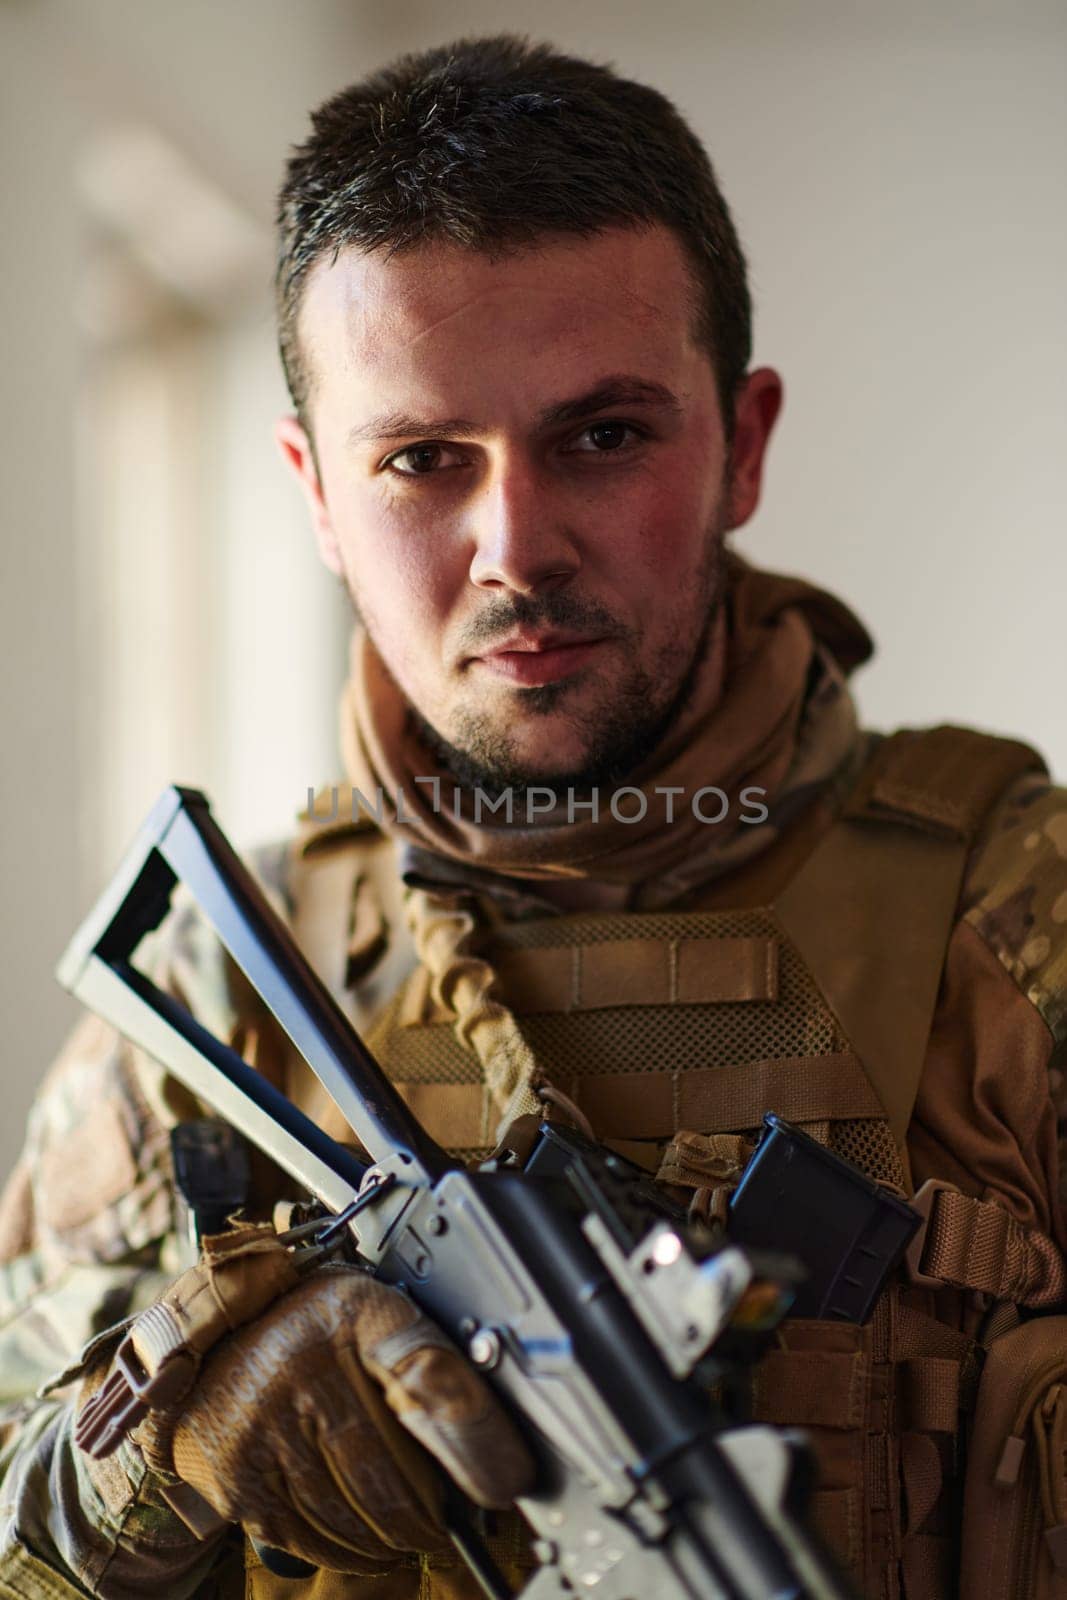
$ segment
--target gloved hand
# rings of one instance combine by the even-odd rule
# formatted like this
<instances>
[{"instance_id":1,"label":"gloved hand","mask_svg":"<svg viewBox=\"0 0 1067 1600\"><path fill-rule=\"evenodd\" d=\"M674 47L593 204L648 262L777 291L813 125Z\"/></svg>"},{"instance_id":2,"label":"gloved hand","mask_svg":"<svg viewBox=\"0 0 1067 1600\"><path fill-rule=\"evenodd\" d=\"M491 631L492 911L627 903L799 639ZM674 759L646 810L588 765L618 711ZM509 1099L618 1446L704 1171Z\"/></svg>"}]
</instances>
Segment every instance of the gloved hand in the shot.
<instances>
[{"instance_id":1,"label":"gloved hand","mask_svg":"<svg viewBox=\"0 0 1067 1600\"><path fill-rule=\"evenodd\" d=\"M240 1523L256 1541L330 1570L371 1574L394 1567L400 1551L438 1552L449 1545L441 1520L441 1475L420 1446L431 1453L472 1498L485 1507L504 1507L531 1486L535 1467L522 1439L484 1381L435 1326L405 1296L353 1266L323 1266L209 1353L190 1394L171 1410L153 1411L134 1436L151 1467L188 1482L225 1519Z\"/></svg>"}]
</instances>

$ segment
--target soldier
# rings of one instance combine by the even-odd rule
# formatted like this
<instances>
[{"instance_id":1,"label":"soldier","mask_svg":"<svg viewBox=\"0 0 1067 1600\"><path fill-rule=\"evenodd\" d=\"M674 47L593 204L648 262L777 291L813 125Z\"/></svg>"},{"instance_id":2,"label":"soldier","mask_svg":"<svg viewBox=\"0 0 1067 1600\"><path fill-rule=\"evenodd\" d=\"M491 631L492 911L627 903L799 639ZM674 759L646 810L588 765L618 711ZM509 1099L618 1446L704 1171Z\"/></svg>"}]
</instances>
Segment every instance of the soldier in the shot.
<instances>
[{"instance_id":1,"label":"soldier","mask_svg":"<svg viewBox=\"0 0 1067 1600\"><path fill-rule=\"evenodd\" d=\"M289 165L279 211L280 344L295 407L278 439L305 492L322 560L349 591L358 617L341 723L348 782L317 798L296 839L255 863L306 951L435 1138L475 1159L519 1111L549 1107L634 1157L714 1222L722 1213L765 1110L776 1110L923 1209L924 1233L867 1327L791 1320L751 1381L753 1416L810 1430L822 1471L812 1514L859 1592L871 1600L1067 1594L1065 1244L1060 1136L1067 1009L1067 801L1026 746L951 727L882 737L860 731L845 680L872 647L848 608L810 584L750 569L726 541L754 512L782 385L771 369L750 370L750 308L741 246L702 147L662 95L591 64L503 37L408 57L326 103ZM341 1266L249 1296L240 1265L266 1246L280 1175L257 1169L243 1227L221 1237L198 1269L216 1295L195 1382L101 1463L73 1444L77 1411L105 1378L121 1324L153 1302L180 1270L168 1133L202 1108L102 1025L87 1020L47 1079L0 1213L3 1524L0 1594L459 1597L475 1593L440 1531L440 1480L423 1446L482 1504L505 1506L529 1481L526 1450L480 1380L399 1295ZM174 914L154 955L163 982L338 1137L338 1116L192 914ZM518 1584L527 1558L518 1519L501 1516L493 1547ZM295 1578L265 1567L252 1538L312 1564Z\"/></svg>"}]
</instances>

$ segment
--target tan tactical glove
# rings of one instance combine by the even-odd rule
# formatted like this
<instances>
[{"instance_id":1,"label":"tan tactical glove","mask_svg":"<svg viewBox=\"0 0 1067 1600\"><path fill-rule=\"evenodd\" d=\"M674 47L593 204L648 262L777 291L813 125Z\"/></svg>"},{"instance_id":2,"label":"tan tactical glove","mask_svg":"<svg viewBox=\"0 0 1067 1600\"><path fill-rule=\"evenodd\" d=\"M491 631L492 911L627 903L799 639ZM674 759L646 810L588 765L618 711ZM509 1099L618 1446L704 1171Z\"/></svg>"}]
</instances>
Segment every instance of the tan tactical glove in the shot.
<instances>
[{"instance_id":1,"label":"tan tactical glove","mask_svg":"<svg viewBox=\"0 0 1067 1600\"><path fill-rule=\"evenodd\" d=\"M161 1481L161 1492L194 1534L208 1538L227 1521L240 1523L257 1542L333 1571L372 1573L395 1565L399 1551L436 1551L447 1545L441 1514L444 1484L424 1445L469 1495L484 1506L504 1506L531 1485L535 1466L518 1433L488 1387L438 1328L403 1295L351 1265L314 1265L312 1256L292 1251L267 1223L247 1223L204 1240L200 1260L129 1326L108 1367L91 1369L84 1384L74 1441L93 1458L104 1459L130 1434Z\"/></svg>"},{"instance_id":2,"label":"tan tactical glove","mask_svg":"<svg viewBox=\"0 0 1067 1600\"><path fill-rule=\"evenodd\" d=\"M256 1541L333 1571L373 1573L395 1566L398 1552L435 1552L448 1547L441 1516L442 1476L420 1446L424 1446L479 1505L503 1507L532 1485L533 1463L518 1433L482 1379L442 1334L405 1296L353 1266L323 1266L208 1355L189 1398L169 1411L153 1411L135 1436L150 1466L176 1475L197 1490L223 1518L240 1523Z\"/></svg>"}]
</instances>

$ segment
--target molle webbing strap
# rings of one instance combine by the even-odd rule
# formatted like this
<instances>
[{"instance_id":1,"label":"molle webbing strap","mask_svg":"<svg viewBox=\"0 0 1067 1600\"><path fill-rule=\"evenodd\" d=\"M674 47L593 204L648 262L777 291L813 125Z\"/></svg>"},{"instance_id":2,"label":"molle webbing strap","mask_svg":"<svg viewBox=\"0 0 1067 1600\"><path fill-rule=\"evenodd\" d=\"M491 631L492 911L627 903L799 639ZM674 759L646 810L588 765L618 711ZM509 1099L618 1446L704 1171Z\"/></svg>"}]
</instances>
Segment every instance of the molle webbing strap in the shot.
<instances>
[{"instance_id":1,"label":"molle webbing strap","mask_svg":"<svg viewBox=\"0 0 1067 1600\"><path fill-rule=\"evenodd\" d=\"M953 1434L957 1431L961 1406L961 1366L959 1360L941 1356L920 1356L901 1360L896 1367L896 1393L897 1413L901 1431L926 1433L939 1432Z\"/></svg>"},{"instance_id":2,"label":"molle webbing strap","mask_svg":"<svg viewBox=\"0 0 1067 1600\"><path fill-rule=\"evenodd\" d=\"M638 1005L701 1004L775 1000L778 993L778 945L774 938L736 937L717 940L675 938L665 939L642 938L532 949L508 953L496 962L496 971L510 1008L517 1014L576 1011Z\"/></svg>"},{"instance_id":3,"label":"molle webbing strap","mask_svg":"<svg viewBox=\"0 0 1067 1600\"><path fill-rule=\"evenodd\" d=\"M861 1060L901 1150L914 1105L948 940L953 926L968 851L990 809L1014 778L1043 764L1029 746L946 725L921 732L902 730L879 743L840 815L775 902L775 916L799 950Z\"/></svg>"},{"instance_id":4,"label":"molle webbing strap","mask_svg":"<svg viewBox=\"0 0 1067 1600\"><path fill-rule=\"evenodd\" d=\"M873 1118L884 1113L857 1057L848 1051L823 1056L767 1059L732 1068L694 1067L681 1071L606 1073L572 1078L556 1072L552 1080L589 1118L601 1139L669 1139L677 1130L699 1128L710 1134L758 1128L769 1105L788 1121L809 1123L825 1118L827 1104L834 1105L834 1118ZM396 1083L412 1110L448 1148L469 1148L484 1144L490 1131L486 1090L478 1083Z\"/></svg>"},{"instance_id":5,"label":"molle webbing strap","mask_svg":"<svg viewBox=\"0 0 1067 1600\"><path fill-rule=\"evenodd\" d=\"M755 1416L770 1418L788 1416L790 1426L853 1429L864 1427L868 1420L871 1357L866 1351L800 1350L769 1350L762 1358L752 1373L752 1401Z\"/></svg>"},{"instance_id":6,"label":"molle webbing strap","mask_svg":"<svg viewBox=\"0 0 1067 1600\"><path fill-rule=\"evenodd\" d=\"M288 886L294 937L343 1010L360 1012L360 1003L375 1008L405 980L416 963L414 953L404 936L403 893L393 842L360 812L351 784L340 784L319 792L292 847ZM372 973L371 994L356 1004L354 990ZM357 1024L362 1030L367 1020L357 1016Z\"/></svg>"},{"instance_id":7,"label":"molle webbing strap","mask_svg":"<svg viewBox=\"0 0 1067 1600\"><path fill-rule=\"evenodd\" d=\"M786 1121L808 1123L825 1118L827 1104L835 1105L835 1118L861 1118L879 1115L879 1105L855 1054L843 1052L819 1057L777 1058L749 1062L737 1067L693 1067L675 1073L594 1074L557 1084L586 1114L602 1137L668 1137L678 1130L697 1128L708 1134L758 1128L768 1106L773 1106Z\"/></svg>"},{"instance_id":8,"label":"molle webbing strap","mask_svg":"<svg viewBox=\"0 0 1067 1600\"><path fill-rule=\"evenodd\" d=\"M338 999L384 950L386 939L381 907L375 896L364 891L370 888L365 874L366 840L361 850L352 833L334 835L330 842L314 841L300 853L299 888L292 920L294 937L334 998Z\"/></svg>"},{"instance_id":9,"label":"molle webbing strap","mask_svg":"<svg viewBox=\"0 0 1067 1600\"><path fill-rule=\"evenodd\" d=\"M292 932L300 948L337 1003L365 1037L384 996L390 995L408 978L417 958L404 935L400 888L391 842L362 820L342 826L322 823L294 845L287 884ZM342 1142L353 1137L347 1123L298 1051L283 1037L285 1055L284 1086L291 1101ZM316 801L316 814L328 811L321 801Z\"/></svg>"},{"instance_id":10,"label":"molle webbing strap","mask_svg":"<svg viewBox=\"0 0 1067 1600\"><path fill-rule=\"evenodd\" d=\"M293 900L292 933L302 951L337 1003L343 1003L347 974L349 944L355 920L355 904L360 881L359 854L349 846L348 835L336 832L328 844L324 836L303 847L297 858ZM286 1039L286 1092L298 1108L337 1135L340 1131L333 1122L329 1097L310 1067Z\"/></svg>"}]
</instances>

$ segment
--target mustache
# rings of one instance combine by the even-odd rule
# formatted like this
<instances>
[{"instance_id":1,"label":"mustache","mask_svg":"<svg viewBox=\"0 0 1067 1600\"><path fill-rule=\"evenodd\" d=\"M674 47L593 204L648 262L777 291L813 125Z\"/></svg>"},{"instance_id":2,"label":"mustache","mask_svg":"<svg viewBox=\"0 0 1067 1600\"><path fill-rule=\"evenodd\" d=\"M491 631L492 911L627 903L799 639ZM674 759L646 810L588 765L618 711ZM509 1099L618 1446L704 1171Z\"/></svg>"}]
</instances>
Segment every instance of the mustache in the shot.
<instances>
[{"instance_id":1,"label":"mustache","mask_svg":"<svg viewBox=\"0 0 1067 1600\"><path fill-rule=\"evenodd\" d=\"M507 636L519 627L597 632L622 636L626 631L605 607L565 592L550 593L536 597L517 595L490 601L478 615L466 623L457 641L460 652L473 654Z\"/></svg>"}]
</instances>

